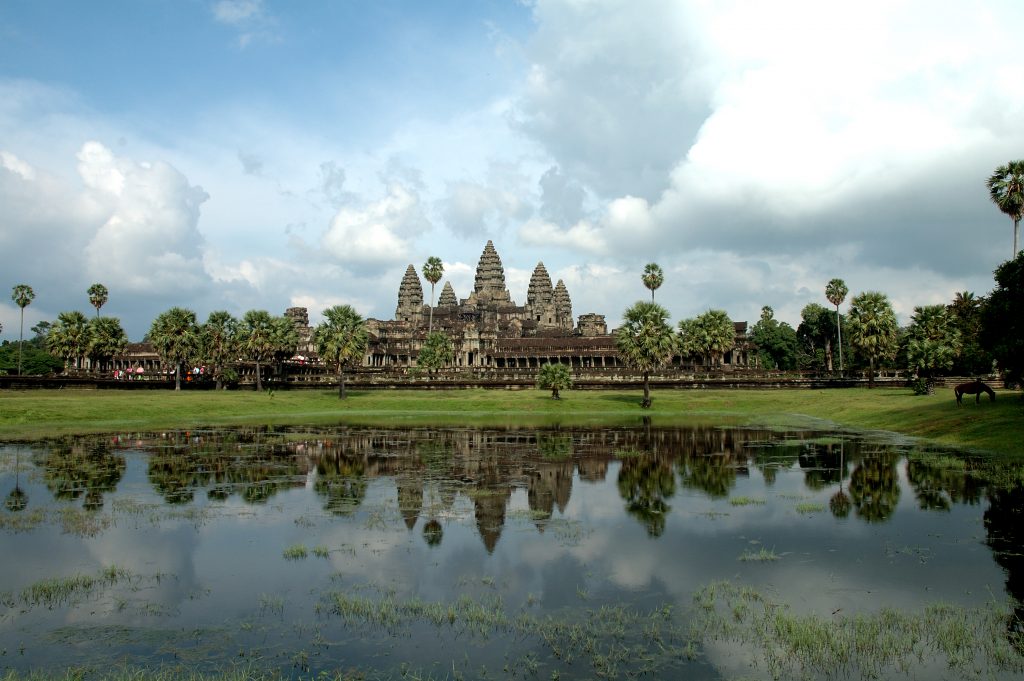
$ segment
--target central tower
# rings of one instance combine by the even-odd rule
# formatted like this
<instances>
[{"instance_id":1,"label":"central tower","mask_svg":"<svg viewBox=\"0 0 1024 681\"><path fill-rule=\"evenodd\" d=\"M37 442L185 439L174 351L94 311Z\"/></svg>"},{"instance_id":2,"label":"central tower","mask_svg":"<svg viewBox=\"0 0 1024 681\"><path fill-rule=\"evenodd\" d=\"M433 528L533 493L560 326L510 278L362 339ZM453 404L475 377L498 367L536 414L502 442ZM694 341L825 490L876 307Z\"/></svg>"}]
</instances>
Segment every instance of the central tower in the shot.
<instances>
[{"instance_id":1,"label":"central tower","mask_svg":"<svg viewBox=\"0 0 1024 681\"><path fill-rule=\"evenodd\" d=\"M510 294L506 287L504 272L500 258L491 240L488 240L479 261L476 272L474 291L475 297L480 301L511 302Z\"/></svg>"}]
</instances>

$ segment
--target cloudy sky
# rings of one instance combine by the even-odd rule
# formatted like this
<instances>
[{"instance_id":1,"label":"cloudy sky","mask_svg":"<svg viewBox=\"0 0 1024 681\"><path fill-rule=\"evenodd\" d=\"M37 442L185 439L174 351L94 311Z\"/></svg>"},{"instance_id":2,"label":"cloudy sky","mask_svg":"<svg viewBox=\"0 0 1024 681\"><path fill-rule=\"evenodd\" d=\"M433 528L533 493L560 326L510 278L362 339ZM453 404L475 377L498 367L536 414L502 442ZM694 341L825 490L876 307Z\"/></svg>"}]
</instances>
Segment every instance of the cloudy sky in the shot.
<instances>
[{"instance_id":1,"label":"cloudy sky","mask_svg":"<svg viewBox=\"0 0 1024 681\"><path fill-rule=\"evenodd\" d=\"M307 306L315 323L329 304L350 303L366 316L392 319L403 269L437 254L459 297L467 297L483 245L492 238L504 263L512 297L522 304L531 271L539 260L569 287L576 313L599 312L615 324L626 306L648 295L639 278L644 264L656 260L667 273L658 297L676 320L721 307L735 319L756 320L763 304L794 324L806 302L826 303L822 288L837 275L855 292L872 289L888 293L904 323L915 305L946 302L959 290L990 291L993 268L1011 255L1011 222L989 202L984 181L996 166L1024 156L1024 70L1018 44L1024 32L1024 4L1017 0L864 2L683 0L466 0L285 3L281 0L114 0L99 3L13 0L0 5L0 288L28 282L38 295L26 312L26 327L68 309L90 310L85 291L95 281L111 289L105 313L120 316L133 341L142 338L154 316L176 304L199 313ZM18 310L5 294L0 304L3 338L17 338Z\"/></svg>"}]
</instances>

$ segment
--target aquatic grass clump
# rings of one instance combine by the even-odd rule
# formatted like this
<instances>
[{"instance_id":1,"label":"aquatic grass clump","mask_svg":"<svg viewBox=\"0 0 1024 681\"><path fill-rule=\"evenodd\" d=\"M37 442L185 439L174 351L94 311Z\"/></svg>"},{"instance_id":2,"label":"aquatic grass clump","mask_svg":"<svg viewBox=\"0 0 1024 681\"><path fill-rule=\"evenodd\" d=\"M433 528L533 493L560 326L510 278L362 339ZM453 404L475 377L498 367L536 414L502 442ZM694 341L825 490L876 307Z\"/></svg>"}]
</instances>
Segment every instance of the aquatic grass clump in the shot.
<instances>
[{"instance_id":1,"label":"aquatic grass clump","mask_svg":"<svg viewBox=\"0 0 1024 681\"><path fill-rule=\"evenodd\" d=\"M695 633L704 641L722 641L738 644L754 655L755 664L764 665L773 678L878 678L891 673L912 674L916 662L937 661L960 675L991 677L1007 672L1024 672L1024 652L1020 641L1007 636L1008 625L1016 621L1011 604L989 603L986 607L972 608L942 604L930 605L921 613L906 613L888 607L877 612L823 617L816 614L801 615L792 613L786 605L775 603L753 589L717 581L695 593L696 616L693 626Z\"/></svg>"},{"instance_id":2,"label":"aquatic grass clump","mask_svg":"<svg viewBox=\"0 0 1024 681\"><path fill-rule=\"evenodd\" d=\"M762 505L766 505L766 500L762 498L757 498L745 496L737 496L729 499L729 503L734 506Z\"/></svg>"},{"instance_id":3,"label":"aquatic grass clump","mask_svg":"<svg viewBox=\"0 0 1024 681\"><path fill-rule=\"evenodd\" d=\"M32 531L46 520L46 514L44 510L38 508L27 512L11 513L0 513L0 530L8 531L16 533Z\"/></svg>"},{"instance_id":4,"label":"aquatic grass clump","mask_svg":"<svg viewBox=\"0 0 1024 681\"><path fill-rule=\"evenodd\" d=\"M327 546L323 545L318 545L312 549L313 555L317 557L326 559L329 558L330 550Z\"/></svg>"},{"instance_id":5,"label":"aquatic grass clump","mask_svg":"<svg viewBox=\"0 0 1024 681\"><path fill-rule=\"evenodd\" d=\"M738 560L745 562L769 562L779 560L781 557L775 553L773 549L768 549L761 547L757 552L746 550L739 556Z\"/></svg>"},{"instance_id":6,"label":"aquatic grass clump","mask_svg":"<svg viewBox=\"0 0 1024 681\"><path fill-rule=\"evenodd\" d=\"M27 606L43 605L50 607L73 604L90 595L97 590L113 586L122 581L130 579L133 575L127 570L113 565L104 568L95 575L82 574L59 578L47 578L34 583L21 592L20 601Z\"/></svg>"},{"instance_id":7,"label":"aquatic grass clump","mask_svg":"<svg viewBox=\"0 0 1024 681\"><path fill-rule=\"evenodd\" d=\"M305 559L308 555L308 550L305 545L300 543L301 544L295 544L284 549L283 556L286 560L298 560Z\"/></svg>"},{"instance_id":8,"label":"aquatic grass clump","mask_svg":"<svg viewBox=\"0 0 1024 681\"><path fill-rule=\"evenodd\" d=\"M798 513L805 514L821 513L825 511L825 507L822 503L804 502L796 505L795 509Z\"/></svg>"}]
</instances>

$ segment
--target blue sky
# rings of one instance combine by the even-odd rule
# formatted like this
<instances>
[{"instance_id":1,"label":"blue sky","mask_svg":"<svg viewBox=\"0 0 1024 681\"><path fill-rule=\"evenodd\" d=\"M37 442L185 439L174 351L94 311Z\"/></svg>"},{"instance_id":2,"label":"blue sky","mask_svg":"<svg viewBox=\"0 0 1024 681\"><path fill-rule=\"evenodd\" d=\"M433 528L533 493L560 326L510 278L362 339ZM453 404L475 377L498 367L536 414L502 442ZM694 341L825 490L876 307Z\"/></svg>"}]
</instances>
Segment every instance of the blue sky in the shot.
<instances>
[{"instance_id":1,"label":"blue sky","mask_svg":"<svg viewBox=\"0 0 1024 681\"><path fill-rule=\"evenodd\" d=\"M29 325L68 309L88 310L85 288L100 281L112 291L106 312L120 317L133 340L141 338L153 318L170 305L186 305L200 313L308 306L314 322L328 304L351 303L367 316L391 319L404 267L440 255L458 296L466 298L483 244L492 238L505 264L512 297L522 303L530 273L539 260L569 287L575 313L600 312L616 323L625 307L646 295L638 276L645 262L658 261L667 272L659 298L677 320L715 307L752 322L763 304L795 324L805 303L824 302L823 287L832 276L844 277L853 293L874 288L889 294L904 322L916 305L948 301L958 290L989 291L994 267L1010 255L1011 223L989 203L983 181L996 166L1024 155L1024 71L1014 45L1024 30L1024 10L1014 2L964 2L941 8L913 0L862 3L855 7L791 0L775 3L580 0L284 3L273 0L153 0L94 3L13 0L0 5L0 247L6 255L0 285L31 284L39 296L25 312ZM5 298L0 304L3 338L17 338L18 309Z\"/></svg>"}]
</instances>

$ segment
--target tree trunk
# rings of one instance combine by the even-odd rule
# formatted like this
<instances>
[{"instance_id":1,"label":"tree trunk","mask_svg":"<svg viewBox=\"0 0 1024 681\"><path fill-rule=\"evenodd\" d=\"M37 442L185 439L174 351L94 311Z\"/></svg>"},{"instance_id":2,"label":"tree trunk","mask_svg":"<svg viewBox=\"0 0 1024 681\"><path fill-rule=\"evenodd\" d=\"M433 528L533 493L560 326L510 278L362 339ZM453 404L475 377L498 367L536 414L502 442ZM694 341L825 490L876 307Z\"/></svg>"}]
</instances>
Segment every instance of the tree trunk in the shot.
<instances>
[{"instance_id":1,"label":"tree trunk","mask_svg":"<svg viewBox=\"0 0 1024 681\"><path fill-rule=\"evenodd\" d=\"M1014 222L1013 243L1013 254L1011 259L1015 259L1018 253L1018 240L1019 228L1020 220L1015 218Z\"/></svg>"},{"instance_id":2,"label":"tree trunk","mask_svg":"<svg viewBox=\"0 0 1024 681\"><path fill-rule=\"evenodd\" d=\"M833 357L831 344L831 340L826 338L825 343L824 349L826 364L826 370L831 373L833 369Z\"/></svg>"},{"instance_id":3,"label":"tree trunk","mask_svg":"<svg viewBox=\"0 0 1024 681\"><path fill-rule=\"evenodd\" d=\"M432 323L434 300L434 282L431 282L431 302L429 314L428 331L428 336L432 331Z\"/></svg>"},{"instance_id":4,"label":"tree trunk","mask_svg":"<svg viewBox=\"0 0 1024 681\"><path fill-rule=\"evenodd\" d=\"M556 387L552 389L552 395L553 399L560 399L559 391L560 390Z\"/></svg>"},{"instance_id":5,"label":"tree trunk","mask_svg":"<svg viewBox=\"0 0 1024 681\"><path fill-rule=\"evenodd\" d=\"M22 305L21 310L21 328L19 337L18 360L18 376L22 376L22 355L23 337L24 315L24 308Z\"/></svg>"},{"instance_id":6,"label":"tree trunk","mask_svg":"<svg viewBox=\"0 0 1024 681\"><path fill-rule=\"evenodd\" d=\"M181 387L180 386L180 380L181 364L177 363L175 366L175 391L180 391Z\"/></svg>"},{"instance_id":7,"label":"tree trunk","mask_svg":"<svg viewBox=\"0 0 1024 681\"><path fill-rule=\"evenodd\" d=\"M338 373L339 381L339 399L346 399L345 386L345 379L343 369L339 367Z\"/></svg>"},{"instance_id":8,"label":"tree trunk","mask_svg":"<svg viewBox=\"0 0 1024 681\"><path fill-rule=\"evenodd\" d=\"M641 406L646 409L651 407L651 402L649 384L649 374L646 372L644 372L643 377L644 398Z\"/></svg>"},{"instance_id":9,"label":"tree trunk","mask_svg":"<svg viewBox=\"0 0 1024 681\"><path fill-rule=\"evenodd\" d=\"M837 337L839 360L839 365L840 373L844 371L842 352L841 325L840 321L839 304L836 305L837 329Z\"/></svg>"},{"instance_id":10,"label":"tree trunk","mask_svg":"<svg viewBox=\"0 0 1024 681\"><path fill-rule=\"evenodd\" d=\"M258 360L255 362L256 374L256 388L257 392L262 392L262 385L260 364Z\"/></svg>"},{"instance_id":11,"label":"tree trunk","mask_svg":"<svg viewBox=\"0 0 1024 681\"><path fill-rule=\"evenodd\" d=\"M869 358L869 389L874 387L874 376L875 372L874 365L874 358L873 356Z\"/></svg>"}]
</instances>

